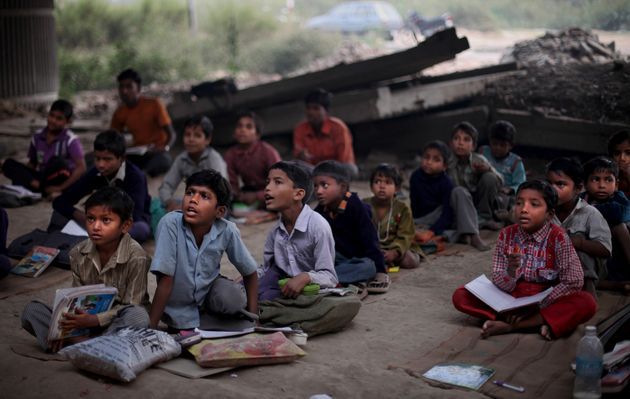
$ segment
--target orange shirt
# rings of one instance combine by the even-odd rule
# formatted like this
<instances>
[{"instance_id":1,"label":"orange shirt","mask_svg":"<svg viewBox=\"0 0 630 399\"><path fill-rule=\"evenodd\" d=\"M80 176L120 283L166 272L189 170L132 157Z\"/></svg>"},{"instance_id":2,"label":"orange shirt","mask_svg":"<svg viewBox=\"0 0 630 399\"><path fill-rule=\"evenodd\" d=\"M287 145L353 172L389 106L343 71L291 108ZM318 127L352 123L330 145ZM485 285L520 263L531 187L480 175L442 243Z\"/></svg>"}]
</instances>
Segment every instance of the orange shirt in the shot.
<instances>
[{"instance_id":1,"label":"orange shirt","mask_svg":"<svg viewBox=\"0 0 630 399\"><path fill-rule=\"evenodd\" d=\"M145 97L141 96L138 102L134 107L130 108L124 104L120 105L113 114L110 127L121 132L126 130L131 133L134 139L134 146L153 144L159 147L164 147L168 141L168 136L163 128L171 124L171 120L164 106L158 99Z\"/></svg>"},{"instance_id":2,"label":"orange shirt","mask_svg":"<svg viewBox=\"0 0 630 399\"><path fill-rule=\"evenodd\" d=\"M352 137L348 128L342 120L334 117L328 117L324 122L321 128L321 134L315 134L313 128L307 121L303 121L295 127L293 137L293 154L296 158L305 148L312 157L309 162L314 165L325 160L335 160L342 163L355 164L355 158L352 143Z\"/></svg>"}]
</instances>

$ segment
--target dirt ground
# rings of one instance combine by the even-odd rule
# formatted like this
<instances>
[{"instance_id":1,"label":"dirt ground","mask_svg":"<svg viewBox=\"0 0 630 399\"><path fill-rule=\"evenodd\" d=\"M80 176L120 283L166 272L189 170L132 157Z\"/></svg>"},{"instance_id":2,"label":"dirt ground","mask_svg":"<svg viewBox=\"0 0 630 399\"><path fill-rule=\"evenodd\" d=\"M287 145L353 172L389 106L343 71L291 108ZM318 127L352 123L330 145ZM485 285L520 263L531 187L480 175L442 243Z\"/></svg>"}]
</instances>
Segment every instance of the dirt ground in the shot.
<instances>
[{"instance_id":1,"label":"dirt ground","mask_svg":"<svg viewBox=\"0 0 630 399\"><path fill-rule=\"evenodd\" d=\"M198 380L191 380L154 368L147 370L130 384L122 384L80 372L67 362L38 360L17 354L11 347L28 347L37 352L34 338L20 328L19 315L25 304L34 299L51 302L56 288L69 286L70 278L63 284L36 292L10 297L0 301L0 335L4 336L0 344L0 398L32 398L45 396L49 398L179 397L184 395L193 397L211 392L215 397L226 398L254 397L263 398L307 398L314 394L325 393L335 398L431 397L481 397L481 394L432 387L425 382L398 369L388 370L388 365L400 365L420 357L456 332L463 324L471 321L453 309L449 299L454 289L482 272L490 272L491 251L483 253L458 245L451 256L433 256L417 270L405 271L393 275L394 284L388 294L366 298L359 314L345 331L313 338L305 348L307 356L292 364L245 368ZM45 228L51 211L49 203L43 202L32 206L8 210L10 221L8 241L37 227ZM261 262L264 239L273 223L254 226L243 226L241 230L245 243L257 260ZM224 260L222 267L225 274L234 275L236 270ZM367 183L357 183L353 189L367 195ZM151 180L150 191L154 194L160 181ZM149 292L153 294L155 283L151 277ZM151 251L153 247L150 242L146 247ZM46 272L38 278L46 279Z\"/></svg>"}]
</instances>

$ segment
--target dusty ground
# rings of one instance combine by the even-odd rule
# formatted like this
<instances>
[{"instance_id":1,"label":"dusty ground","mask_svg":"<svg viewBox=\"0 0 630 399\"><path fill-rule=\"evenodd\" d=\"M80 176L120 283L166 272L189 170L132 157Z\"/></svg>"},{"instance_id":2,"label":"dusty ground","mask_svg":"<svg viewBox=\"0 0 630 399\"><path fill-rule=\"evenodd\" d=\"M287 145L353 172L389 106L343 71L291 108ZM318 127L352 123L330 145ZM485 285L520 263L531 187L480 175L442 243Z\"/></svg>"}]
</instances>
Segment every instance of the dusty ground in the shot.
<instances>
[{"instance_id":1,"label":"dusty ground","mask_svg":"<svg viewBox=\"0 0 630 399\"><path fill-rule=\"evenodd\" d=\"M211 391L214 397L305 398L318 393L327 393L335 398L366 397L372 398L395 397L479 397L484 395L436 388L400 370L387 370L388 365L405 363L419 357L453 334L467 319L458 313L450 305L450 295L456 287L484 271L489 271L491 252L481 253L461 246L461 253L451 256L433 257L419 269L394 275L395 281L389 294L368 297L354 322L344 332L313 338L306 346L307 356L292 364L241 369L204 379L190 380L156 369L146 371L130 384L117 383L79 372L66 362L43 361L18 355L11 350L12 345L30 345L35 348L34 339L20 328L19 315L24 305L33 298L51 302L56 287L0 300L0 335L4 336L0 344L0 398L60 397L73 398L153 397L162 398L200 395ZM9 240L36 227L45 227L51 211L48 203L43 202L33 206L8 210L10 219ZM265 235L272 225L268 224L240 228L246 244L257 260L261 260ZM226 263L222 266L227 274L235 274L234 268ZM360 192L367 193L367 183L355 185ZM155 192L158 182L153 180L150 191ZM154 282L149 290L153 295Z\"/></svg>"}]
</instances>

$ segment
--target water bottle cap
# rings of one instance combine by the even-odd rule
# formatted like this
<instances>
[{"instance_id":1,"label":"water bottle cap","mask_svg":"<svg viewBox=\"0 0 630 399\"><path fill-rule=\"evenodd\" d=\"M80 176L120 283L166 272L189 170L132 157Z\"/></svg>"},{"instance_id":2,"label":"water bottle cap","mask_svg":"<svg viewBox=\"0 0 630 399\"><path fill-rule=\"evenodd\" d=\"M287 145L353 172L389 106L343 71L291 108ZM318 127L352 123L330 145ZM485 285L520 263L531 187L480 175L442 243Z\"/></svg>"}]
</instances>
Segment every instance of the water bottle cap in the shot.
<instances>
[{"instance_id":1,"label":"water bottle cap","mask_svg":"<svg viewBox=\"0 0 630 399\"><path fill-rule=\"evenodd\" d=\"M596 326L588 325L590 326L586 326L586 332L596 332Z\"/></svg>"}]
</instances>

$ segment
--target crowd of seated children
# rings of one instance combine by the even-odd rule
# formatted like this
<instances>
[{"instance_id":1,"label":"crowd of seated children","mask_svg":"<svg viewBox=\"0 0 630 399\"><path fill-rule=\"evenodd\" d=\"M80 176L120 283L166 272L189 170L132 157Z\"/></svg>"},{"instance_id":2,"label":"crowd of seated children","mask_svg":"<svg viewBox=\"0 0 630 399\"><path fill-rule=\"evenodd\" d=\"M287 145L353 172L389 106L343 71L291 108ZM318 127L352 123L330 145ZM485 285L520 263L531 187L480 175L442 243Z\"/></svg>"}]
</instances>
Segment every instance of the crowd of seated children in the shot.
<instances>
[{"instance_id":1,"label":"crowd of seated children","mask_svg":"<svg viewBox=\"0 0 630 399\"><path fill-rule=\"evenodd\" d=\"M420 166L410 177L410 199L412 212L415 224L421 231L430 233L426 236L439 235L444 235L451 241L459 241L467 243L481 251L486 251L490 249L479 236L478 218L472 197L467 189L463 187L454 187L451 179L446 172L451 154L447 145L440 140L430 142L423 148Z\"/></svg>"},{"instance_id":2,"label":"crowd of seated children","mask_svg":"<svg viewBox=\"0 0 630 399\"><path fill-rule=\"evenodd\" d=\"M46 127L34 134L29 145L28 154L28 163L24 165L10 158L5 160L2 166L2 171L7 178L11 179L12 184L22 186L32 191L41 193L47 196L56 196L80 178L86 169L83 148L78 137L69 128L73 115L73 105L65 100L60 99L53 102L48 113Z\"/></svg>"},{"instance_id":3,"label":"crowd of seated children","mask_svg":"<svg viewBox=\"0 0 630 399\"><path fill-rule=\"evenodd\" d=\"M236 144L227 150L224 155L227 166L229 180L235 201L250 205L258 203L258 208L264 208L264 191L269 167L282 159L274 147L261 140L262 130L262 122L254 112L243 112L238 115L234 132L234 137Z\"/></svg>"},{"instance_id":4,"label":"crowd of seated children","mask_svg":"<svg viewBox=\"0 0 630 399\"><path fill-rule=\"evenodd\" d=\"M612 239L612 257L606 262L607 270L606 276L599 282L598 289L614 289L630 293L630 233L629 229L630 223L630 202L623 192L617 190L618 169L616 164L607 157L597 157L585 163L584 167L585 192L582 197L600 212L606 221L611 231Z\"/></svg>"},{"instance_id":5,"label":"crowd of seated children","mask_svg":"<svg viewBox=\"0 0 630 399\"><path fill-rule=\"evenodd\" d=\"M123 133L131 133L133 140L132 146L148 146L147 151L143 154L130 154L128 159L152 177L165 173L169 168L172 162L172 158L168 152L176 139L176 134L172 126L171 120L165 107L158 99L141 95L141 77L138 72L132 69L126 69L117 76L119 96L122 102L112 116L110 128Z\"/></svg>"},{"instance_id":6,"label":"crowd of seated children","mask_svg":"<svg viewBox=\"0 0 630 399\"><path fill-rule=\"evenodd\" d=\"M377 231L377 235L385 263L389 267L416 268L424 258L424 254L415 240L415 229L411 211L406 203L396 198L396 192L400 191L402 183L402 178L397 168L389 164L380 164L372 171L370 179L370 186L373 196L362 200L371 208L372 222Z\"/></svg>"},{"instance_id":7,"label":"crowd of seated children","mask_svg":"<svg viewBox=\"0 0 630 399\"><path fill-rule=\"evenodd\" d=\"M350 176L346 167L337 161L322 161L313 169L313 178L318 205L314 210L322 215L330 225L335 243L335 268L340 284L346 284L367 283L367 293L385 293L389 289L390 281L385 265L383 254L380 249L376 230L372 223L368 209L356 194L349 192Z\"/></svg>"},{"instance_id":8,"label":"crowd of seated children","mask_svg":"<svg viewBox=\"0 0 630 399\"><path fill-rule=\"evenodd\" d=\"M609 140L608 145L608 155L617 163L619 170L619 185L618 189L625 194L626 197L630 198L630 131L626 130L617 131Z\"/></svg>"},{"instance_id":9,"label":"crowd of seated children","mask_svg":"<svg viewBox=\"0 0 630 399\"><path fill-rule=\"evenodd\" d=\"M61 329L89 329L89 335L48 342L48 335L53 310L43 302L33 301L27 304L21 316L22 327L36 338L39 345L45 351L56 352L64 346L82 341L97 335L110 334L123 327L147 327L149 323L147 311L149 300L147 292L147 276L151 258L145 251L128 233L132 225L134 202L123 190L113 187L104 187L92 194L85 203L86 227L89 238L76 245L70 252L70 261L74 287L99 284L117 288L118 292L115 298L113 307L107 311L93 315L79 311L64 314L60 324Z\"/></svg>"},{"instance_id":10,"label":"crowd of seated children","mask_svg":"<svg viewBox=\"0 0 630 399\"><path fill-rule=\"evenodd\" d=\"M349 129L343 121L329 115L328 111L331 103L332 94L323 89L319 88L307 93L304 100L306 119L295 127L293 134L293 156L297 159L315 165L326 160L334 160L340 162L348 169L351 176L357 176L358 170L352 145L352 137Z\"/></svg>"},{"instance_id":11,"label":"crowd of seated children","mask_svg":"<svg viewBox=\"0 0 630 399\"><path fill-rule=\"evenodd\" d=\"M83 198L100 188L108 186L115 186L123 189L134 201L133 222L129 230L131 237L139 242L145 242L150 236L150 198L148 191L146 177L140 169L125 159L125 144L124 137L119 133L113 130L107 130L97 135L94 142L94 154L95 166L89 170L78 180L53 201L54 212L50 222L49 230L59 230L71 219L75 220L81 227L86 225L86 214L75 207Z\"/></svg>"},{"instance_id":12,"label":"crowd of seated children","mask_svg":"<svg viewBox=\"0 0 630 399\"><path fill-rule=\"evenodd\" d=\"M477 210L480 227L494 230L498 230L502 224L494 220L494 202L503 184L503 177L489 162L484 156L474 151L478 141L478 133L476 128L468 122L461 122L454 126L451 133L450 146L454 155L449 162L448 173L456 187L464 187L470 195Z\"/></svg>"},{"instance_id":13,"label":"crowd of seated children","mask_svg":"<svg viewBox=\"0 0 630 399\"><path fill-rule=\"evenodd\" d=\"M577 253L584 270L584 289L595 296L595 289L599 276L604 269L606 260L611 254L612 247L610 229L600 212L580 197L583 187L583 169L578 161L567 158L558 158L547 164L547 179L558 194L558 199L553 222L563 228L567 233Z\"/></svg>"},{"instance_id":14,"label":"crowd of seated children","mask_svg":"<svg viewBox=\"0 0 630 399\"><path fill-rule=\"evenodd\" d=\"M503 185L500 189L501 206L496 209L494 213L497 219L511 224L509 209L510 209L514 199L514 196L518 188L526 179L526 174L523 162L521 157L511 151L513 149L515 141L516 129L510 122L503 120L498 120L491 125L489 132L489 145L485 145L480 147L479 151L503 177Z\"/></svg>"},{"instance_id":15,"label":"crowd of seated children","mask_svg":"<svg viewBox=\"0 0 630 399\"><path fill-rule=\"evenodd\" d=\"M536 328L545 339L559 338L570 334L578 325L587 321L596 313L597 305L592 295L582 290L584 275L571 241L564 230L551 222L557 202L558 194L548 183L541 180L524 182L518 189L514 211L517 223L502 229L499 234L493 257L492 282L499 288L515 297L530 296L553 286L552 292L539 304L499 314L476 297L463 287L458 288L453 295L453 304L459 311L484 320L481 332L482 338L514 331L530 331Z\"/></svg>"},{"instance_id":16,"label":"crowd of seated children","mask_svg":"<svg viewBox=\"0 0 630 399\"><path fill-rule=\"evenodd\" d=\"M335 244L330 226L324 218L307 205L313 191L312 177L309 170L298 162L282 161L271 166L268 172L267 184L265 188L265 203L267 210L278 212L281 217L268 234L264 247L264 263L258 268L259 284L259 300L272 300L282 296L294 298L300 294L306 285L312 283L324 288L337 287L338 279L334 264ZM288 282L280 289L278 280L288 278Z\"/></svg>"},{"instance_id":17,"label":"crowd of seated children","mask_svg":"<svg viewBox=\"0 0 630 399\"><path fill-rule=\"evenodd\" d=\"M163 181L158 191L160 200L168 212L181 208L181 199L174 197L174 193L181 182L196 172L207 169L212 169L218 171L222 176L227 178L227 166L222 156L210 146L214 127L210 119L204 116L197 116L186 121L184 129L183 142L185 151L178 155L170 168L164 177Z\"/></svg>"},{"instance_id":18,"label":"crowd of seated children","mask_svg":"<svg viewBox=\"0 0 630 399\"><path fill-rule=\"evenodd\" d=\"M186 187L181 210L168 213L159 222L156 233L156 248L150 271L156 275L157 285L150 312L150 328L157 328L160 321L165 322L170 332L199 328L202 315L206 314L237 318L242 315L257 314L258 288L257 265L242 241L239 231L235 224L225 219L230 197L229 182L215 170L202 170L191 175L186 181ZM243 277L243 284L236 283L220 275L220 262L224 253Z\"/></svg>"}]
</instances>

